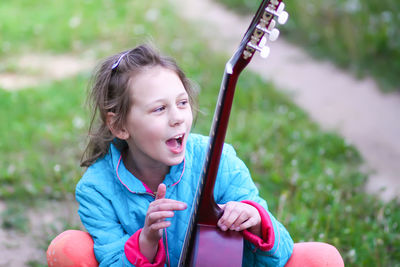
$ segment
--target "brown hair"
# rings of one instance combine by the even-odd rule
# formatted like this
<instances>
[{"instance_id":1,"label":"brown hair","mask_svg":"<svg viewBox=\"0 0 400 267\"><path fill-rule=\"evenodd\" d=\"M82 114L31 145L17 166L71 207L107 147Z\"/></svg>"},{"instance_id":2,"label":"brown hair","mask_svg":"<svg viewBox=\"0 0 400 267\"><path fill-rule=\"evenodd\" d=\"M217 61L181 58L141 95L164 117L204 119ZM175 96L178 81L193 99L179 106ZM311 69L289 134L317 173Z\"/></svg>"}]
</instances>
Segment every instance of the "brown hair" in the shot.
<instances>
[{"instance_id":1,"label":"brown hair","mask_svg":"<svg viewBox=\"0 0 400 267\"><path fill-rule=\"evenodd\" d=\"M92 114L89 130L89 142L82 156L81 165L87 167L94 163L97 159L105 156L108 151L111 142L115 139L117 146L125 143L113 136L107 125L106 119L108 111L116 114L115 121L112 122L115 127L122 127L126 120L128 112L131 106L129 94L129 88L130 80L136 75L151 67L160 66L175 72L182 82L189 96L189 101L193 111L197 111L197 91L190 81L172 58L160 55L152 46L145 44L140 45L133 49L119 53L106 59L98 68L92 77L91 90L88 99L90 103Z\"/></svg>"}]
</instances>

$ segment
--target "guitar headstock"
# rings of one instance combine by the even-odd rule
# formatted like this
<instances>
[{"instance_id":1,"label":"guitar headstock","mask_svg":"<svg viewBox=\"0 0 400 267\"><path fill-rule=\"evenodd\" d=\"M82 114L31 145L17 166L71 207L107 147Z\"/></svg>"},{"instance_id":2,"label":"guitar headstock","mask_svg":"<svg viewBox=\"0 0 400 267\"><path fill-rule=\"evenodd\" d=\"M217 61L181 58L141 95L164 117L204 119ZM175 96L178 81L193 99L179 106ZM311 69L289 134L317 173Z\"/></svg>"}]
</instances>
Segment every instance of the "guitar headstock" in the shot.
<instances>
[{"instance_id":1,"label":"guitar headstock","mask_svg":"<svg viewBox=\"0 0 400 267\"><path fill-rule=\"evenodd\" d=\"M266 58L269 54L269 48L267 45L267 41L274 41L278 38L280 31L275 27L277 23L281 24L285 24L288 18L288 13L284 11L285 5L281 0L263 0L260 5L256 13L241 42L239 47L232 58L229 62L231 69L239 69L240 72L250 61L256 52L256 51L260 52L260 57Z\"/></svg>"}]
</instances>

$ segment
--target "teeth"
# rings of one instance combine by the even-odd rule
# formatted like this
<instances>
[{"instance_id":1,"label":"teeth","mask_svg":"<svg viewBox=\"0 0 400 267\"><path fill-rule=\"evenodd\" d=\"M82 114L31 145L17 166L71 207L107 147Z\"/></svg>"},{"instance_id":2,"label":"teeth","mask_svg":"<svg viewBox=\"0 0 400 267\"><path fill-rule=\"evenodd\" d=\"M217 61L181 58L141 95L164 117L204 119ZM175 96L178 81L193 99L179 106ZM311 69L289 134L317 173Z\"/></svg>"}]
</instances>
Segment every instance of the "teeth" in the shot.
<instances>
[{"instance_id":1,"label":"teeth","mask_svg":"<svg viewBox=\"0 0 400 267\"><path fill-rule=\"evenodd\" d=\"M179 139L183 137L183 134L176 136L175 139Z\"/></svg>"}]
</instances>

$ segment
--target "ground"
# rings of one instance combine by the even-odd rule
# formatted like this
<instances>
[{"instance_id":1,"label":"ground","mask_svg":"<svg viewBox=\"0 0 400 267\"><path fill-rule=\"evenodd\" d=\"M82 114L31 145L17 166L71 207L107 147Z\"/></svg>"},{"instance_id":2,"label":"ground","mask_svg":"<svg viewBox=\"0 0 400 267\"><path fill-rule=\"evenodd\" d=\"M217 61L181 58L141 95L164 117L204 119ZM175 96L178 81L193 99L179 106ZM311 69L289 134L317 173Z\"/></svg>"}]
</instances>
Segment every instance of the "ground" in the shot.
<instances>
[{"instance_id":1,"label":"ground","mask_svg":"<svg viewBox=\"0 0 400 267\"><path fill-rule=\"evenodd\" d=\"M70 225L76 228L82 228L77 213L77 203L73 200L67 200L62 202L50 201L30 208L26 210L26 214L29 220L29 230L27 234L17 230L12 230L0 228L0 267L18 267L31 266L30 263L35 263L46 264L46 258L45 251L49 243L49 238L53 237L64 229L66 225ZM0 201L0 215L5 209L5 204ZM0 225L2 225L2 219L0 216Z\"/></svg>"},{"instance_id":2,"label":"ground","mask_svg":"<svg viewBox=\"0 0 400 267\"><path fill-rule=\"evenodd\" d=\"M271 44L271 56L266 60L255 57L249 67L266 79L274 83L278 89L283 90L324 129L337 131L350 143L355 145L365 160L365 170L372 172L366 188L371 194L379 193L382 199L387 200L400 194L400 158L400 93L382 93L371 78L359 80L352 75L335 67L331 63L314 60L301 49L285 41L283 36L276 42ZM47 212L35 209L28 211L32 229L37 229L26 236L18 232L0 229L0 266L27 266L28 261L36 260L43 263L45 258L43 247L47 244L38 244L36 237L46 235L48 227L66 220L72 220L77 225L76 204L69 201L64 203L48 203L52 207L45 209L58 212ZM202 25L199 29L204 36L209 39L211 48L223 52L229 57L236 48L251 19L250 17L240 17L210 0L170 0L186 19L198 22ZM26 69L26 73L13 74L0 72L0 86L8 90L20 90L27 86L36 85L51 79L62 79L93 67L93 60L69 55L22 55L16 61L19 68ZM4 204L0 204L0 213L4 208Z\"/></svg>"}]
</instances>

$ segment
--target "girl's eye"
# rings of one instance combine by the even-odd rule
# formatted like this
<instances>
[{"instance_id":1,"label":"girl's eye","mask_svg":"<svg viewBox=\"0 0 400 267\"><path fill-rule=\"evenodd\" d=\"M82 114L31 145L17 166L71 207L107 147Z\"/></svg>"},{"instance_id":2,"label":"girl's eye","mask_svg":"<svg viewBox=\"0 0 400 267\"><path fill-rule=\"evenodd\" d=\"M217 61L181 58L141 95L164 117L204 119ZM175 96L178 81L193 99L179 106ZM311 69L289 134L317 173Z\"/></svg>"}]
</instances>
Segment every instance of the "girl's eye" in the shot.
<instances>
[{"instance_id":1,"label":"girl's eye","mask_svg":"<svg viewBox=\"0 0 400 267\"><path fill-rule=\"evenodd\" d=\"M178 106L184 107L185 106L188 104L188 100L184 99L186 100L183 100L179 101Z\"/></svg>"},{"instance_id":2,"label":"girl's eye","mask_svg":"<svg viewBox=\"0 0 400 267\"><path fill-rule=\"evenodd\" d=\"M164 106L160 106L162 107L159 107L153 110L154 113L158 113L163 111L164 109L165 111L165 107Z\"/></svg>"}]
</instances>

